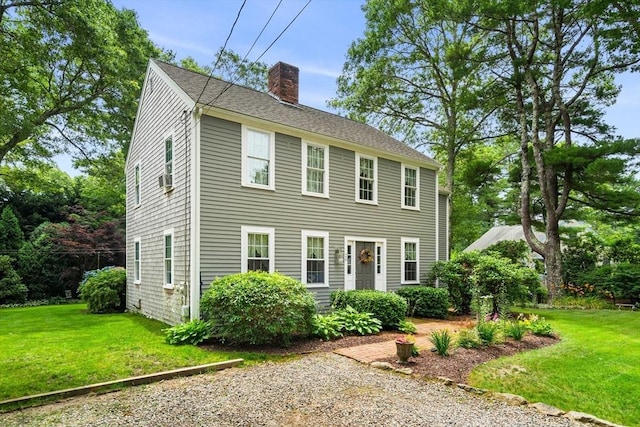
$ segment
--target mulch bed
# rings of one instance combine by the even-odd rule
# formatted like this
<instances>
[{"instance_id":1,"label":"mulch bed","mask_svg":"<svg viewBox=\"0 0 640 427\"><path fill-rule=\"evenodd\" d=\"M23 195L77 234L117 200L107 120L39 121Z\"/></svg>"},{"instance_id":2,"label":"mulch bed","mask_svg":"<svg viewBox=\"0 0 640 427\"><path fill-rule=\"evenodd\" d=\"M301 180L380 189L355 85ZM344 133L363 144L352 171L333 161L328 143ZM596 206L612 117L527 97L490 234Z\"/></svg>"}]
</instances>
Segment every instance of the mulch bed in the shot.
<instances>
[{"instance_id":1,"label":"mulch bed","mask_svg":"<svg viewBox=\"0 0 640 427\"><path fill-rule=\"evenodd\" d=\"M443 357L427 349L421 349L420 356L410 358L408 364L403 365L397 364L397 357L386 358L378 361L391 363L396 368L407 367L412 369L415 376L432 378L445 377L457 383L466 383L470 373L476 366L493 359L543 347L558 343L560 339L553 337L543 337L528 334L520 341L509 340L504 343L474 349L456 348L448 357Z\"/></svg>"}]
</instances>

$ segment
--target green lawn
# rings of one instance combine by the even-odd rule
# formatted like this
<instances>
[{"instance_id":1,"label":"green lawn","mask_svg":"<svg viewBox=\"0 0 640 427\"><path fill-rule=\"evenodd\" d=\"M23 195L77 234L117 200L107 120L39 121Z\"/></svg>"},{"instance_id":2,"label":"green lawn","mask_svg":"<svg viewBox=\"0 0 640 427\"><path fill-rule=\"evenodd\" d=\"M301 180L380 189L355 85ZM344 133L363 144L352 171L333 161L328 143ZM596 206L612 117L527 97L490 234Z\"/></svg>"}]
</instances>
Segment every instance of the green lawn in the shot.
<instances>
[{"instance_id":1,"label":"green lawn","mask_svg":"<svg viewBox=\"0 0 640 427\"><path fill-rule=\"evenodd\" d=\"M209 352L193 346L170 346L164 342L163 323L133 314L111 314L97 315L88 313L84 304L0 309L0 401L13 398L85 385L178 368L238 358L244 358L248 363L268 359L266 355L255 353L225 352Z\"/></svg>"},{"instance_id":2,"label":"green lawn","mask_svg":"<svg viewBox=\"0 0 640 427\"><path fill-rule=\"evenodd\" d=\"M562 341L557 345L490 362L475 369L471 374L470 383L474 386L522 395L530 401L541 401L565 410L573 410L589 413L616 423L640 426L640 406L637 401L640 396L640 312L604 310L525 310L545 317L562 337ZM525 373L513 368L514 366L525 367Z\"/></svg>"}]
</instances>

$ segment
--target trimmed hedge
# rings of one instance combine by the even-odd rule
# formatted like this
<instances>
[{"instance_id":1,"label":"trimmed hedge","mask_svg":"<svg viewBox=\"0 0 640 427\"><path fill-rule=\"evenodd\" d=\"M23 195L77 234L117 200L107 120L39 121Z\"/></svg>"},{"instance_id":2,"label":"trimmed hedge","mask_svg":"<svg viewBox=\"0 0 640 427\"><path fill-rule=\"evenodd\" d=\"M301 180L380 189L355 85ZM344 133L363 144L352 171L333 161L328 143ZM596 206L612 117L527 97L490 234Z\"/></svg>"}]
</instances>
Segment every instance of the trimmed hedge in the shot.
<instances>
[{"instance_id":1,"label":"trimmed hedge","mask_svg":"<svg viewBox=\"0 0 640 427\"><path fill-rule=\"evenodd\" d=\"M363 312L372 313L374 317L381 321L383 329L396 329L402 320L404 320L407 312L407 301L402 297L394 293L371 290L351 290L347 291L333 291L330 296L331 304L334 309L345 309L349 305L359 312Z\"/></svg>"},{"instance_id":2,"label":"trimmed hedge","mask_svg":"<svg viewBox=\"0 0 640 427\"><path fill-rule=\"evenodd\" d=\"M265 344L288 345L295 336L307 337L313 330L313 320L316 313L315 301L312 295L302 283L290 277L277 273L251 271L246 273L235 274L216 279L201 298L201 310L203 319L210 322L212 326L212 336L225 343L259 345Z\"/></svg>"},{"instance_id":3,"label":"trimmed hedge","mask_svg":"<svg viewBox=\"0 0 640 427\"><path fill-rule=\"evenodd\" d=\"M407 300L408 306L407 315L412 317L437 318L443 319L447 317L449 304L449 294L447 290L443 288L436 288L424 286L415 286L411 287L404 287L395 292Z\"/></svg>"},{"instance_id":4,"label":"trimmed hedge","mask_svg":"<svg viewBox=\"0 0 640 427\"><path fill-rule=\"evenodd\" d=\"M106 267L100 270L95 270L84 272L84 278L79 287L79 293L83 301L87 302L87 307L90 313L101 313L124 312L126 301L125 297L126 287L126 270L121 267Z\"/></svg>"}]
</instances>

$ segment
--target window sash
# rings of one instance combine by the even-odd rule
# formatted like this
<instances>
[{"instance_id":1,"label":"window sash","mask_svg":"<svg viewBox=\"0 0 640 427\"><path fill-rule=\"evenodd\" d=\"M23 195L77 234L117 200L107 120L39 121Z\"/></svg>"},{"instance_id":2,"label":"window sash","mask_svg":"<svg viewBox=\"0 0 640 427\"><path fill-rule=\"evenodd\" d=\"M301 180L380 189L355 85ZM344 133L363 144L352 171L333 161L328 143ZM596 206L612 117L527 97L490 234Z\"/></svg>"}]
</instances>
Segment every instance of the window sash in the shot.
<instances>
[{"instance_id":1,"label":"window sash","mask_svg":"<svg viewBox=\"0 0 640 427\"><path fill-rule=\"evenodd\" d=\"M307 145L307 172L306 176L307 186L307 191L313 193L324 194L325 168L325 148L312 145Z\"/></svg>"},{"instance_id":2,"label":"window sash","mask_svg":"<svg viewBox=\"0 0 640 427\"><path fill-rule=\"evenodd\" d=\"M375 163L374 159L360 157L359 162L359 193L358 191L359 200L370 201L374 201L375 183Z\"/></svg>"},{"instance_id":3,"label":"window sash","mask_svg":"<svg viewBox=\"0 0 640 427\"><path fill-rule=\"evenodd\" d=\"M417 207L417 169L405 167L404 191L404 205L411 207Z\"/></svg>"},{"instance_id":4,"label":"window sash","mask_svg":"<svg viewBox=\"0 0 640 427\"><path fill-rule=\"evenodd\" d=\"M141 200L140 185L140 166L136 164L134 175L135 173L135 205L139 205Z\"/></svg>"},{"instance_id":5,"label":"window sash","mask_svg":"<svg viewBox=\"0 0 640 427\"><path fill-rule=\"evenodd\" d=\"M141 246L140 241L135 241L134 244L134 280L135 282L139 282L141 278L141 273L140 269L141 265L140 266Z\"/></svg>"},{"instance_id":6,"label":"window sash","mask_svg":"<svg viewBox=\"0 0 640 427\"><path fill-rule=\"evenodd\" d=\"M271 163L271 139L269 134L249 129L247 129L247 149L247 156L246 160L247 174L247 182L251 184L269 186L269 179Z\"/></svg>"},{"instance_id":7,"label":"window sash","mask_svg":"<svg viewBox=\"0 0 640 427\"><path fill-rule=\"evenodd\" d=\"M169 137L165 139L165 174L170 175L172 174L173 170L172 166L173 158L173 141L171 136L169 136Z\"/></svg>"},{"instance_id":8,"label":"window sash","mask_svg":"<svg viewBox=\"0 0 640 427\"><path fill-rule=\"evenodd\" d=\"M320 236L307 236L306 241L307 248L306 259L306 277L305 279L307 284L324 284L326 280L325 276L326 254L324 249L325 245L325 238Z\"/></svg>"},{"instance_id":9,"label":"window sash","mask_svg":"<svg viewBox=\"0 0 640 427\"><path fill-rule=\"evenodd\" d=\"M247 271L263 271L270 272L269 243L269 234L257 233L247 233Z\"/></svg>"},{"instance_id":10,"label":"window sash","mask_svg":"<svg viewBox=\"0 0 640 427\"><path fill-rule=\"evenodd\" d=\"M402 242L403 248L402 260L403 264L403 269L402 274L403 282L419 282L418 271L418 260L419 256L418 251L418 241L414 240L410 240Z\"/></svg>"},{"instance_id":11,"label":"window sash","mask_svg":"<svg viewBox=\"0 0 640 427\"><path fill-rule=\"evenodd\" d=\"M173 241L173 234L166 234L164 237L164 259L165 281L165 285L173 285Z\"/></svg>"}]
</instances>

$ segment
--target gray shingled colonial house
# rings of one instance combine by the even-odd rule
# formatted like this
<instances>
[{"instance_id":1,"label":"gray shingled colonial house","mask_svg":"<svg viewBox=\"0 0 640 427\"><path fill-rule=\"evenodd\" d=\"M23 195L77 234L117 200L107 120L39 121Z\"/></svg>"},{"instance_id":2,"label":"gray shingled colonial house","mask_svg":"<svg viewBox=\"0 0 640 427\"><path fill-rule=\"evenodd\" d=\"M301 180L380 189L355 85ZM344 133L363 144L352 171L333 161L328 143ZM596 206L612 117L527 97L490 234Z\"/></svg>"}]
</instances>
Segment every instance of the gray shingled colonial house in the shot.
<instances>
[{"instance_id":1,"label":"gray shingled colonial house","mask_svg":"<svg viewBox=\"0 0 640 427\"><path fill-rule=\"evenodd\" d=\"M447 258L447 192L439 189L437 175L441 164L370 126L298 104L298 68L280 62L269 71L269 94L221 81L162 62L151 60L146 74L126 164L127 190L127 309L173 324L183 317L199 318L199 297L216 277L247 270L277 271L301 280L315 295L319 304L327 307L332 290L370 288L385 291L418 283L436 260Z\"/></svg>"}]
</instances>

